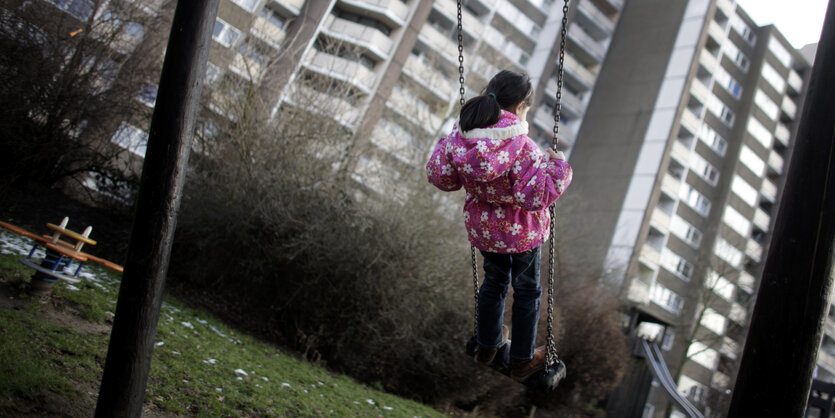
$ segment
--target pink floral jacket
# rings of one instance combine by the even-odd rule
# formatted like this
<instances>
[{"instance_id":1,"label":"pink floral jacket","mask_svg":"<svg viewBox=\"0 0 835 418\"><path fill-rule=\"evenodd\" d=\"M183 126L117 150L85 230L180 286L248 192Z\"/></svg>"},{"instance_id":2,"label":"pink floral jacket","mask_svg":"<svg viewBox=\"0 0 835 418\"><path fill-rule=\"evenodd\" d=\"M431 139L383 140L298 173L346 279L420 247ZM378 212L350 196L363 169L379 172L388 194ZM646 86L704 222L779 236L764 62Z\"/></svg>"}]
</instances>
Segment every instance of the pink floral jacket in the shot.
<instances>
[{"instance_id":1,"label":"pink floral jacket","mask_svg":"<svg viewBox=\"0 0 835 418\"><path fill-rule=\"evenodd\" d=\"M426 167L429 182L444 191L458 190L463 186L467 193L464 206L464 219L470 241L477 249L498 253L521 253L538 247L548 238L550 231L549 207L564 191L572 180L572 169L566 161L551 159L527 136L528 124L512 113L503 110L499 121L493 126L461 132L454 126L451 133L439 141Z\"/></svg>"}]
</instances>

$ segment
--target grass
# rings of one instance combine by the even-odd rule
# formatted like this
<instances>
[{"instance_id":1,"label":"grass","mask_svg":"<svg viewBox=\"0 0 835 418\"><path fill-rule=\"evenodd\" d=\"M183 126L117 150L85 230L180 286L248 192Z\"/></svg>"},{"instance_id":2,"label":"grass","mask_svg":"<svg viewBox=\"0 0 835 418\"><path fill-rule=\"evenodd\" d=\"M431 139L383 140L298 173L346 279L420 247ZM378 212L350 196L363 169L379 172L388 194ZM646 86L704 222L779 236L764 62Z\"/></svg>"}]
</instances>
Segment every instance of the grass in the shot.
<instances>
[{"instance_id":1,"label":"grass","mask_svg":"<svg viewBox=\"0 0 835 418\"><path fill-rule=\"evenodd\" d=\"M145 400L145 415L216 416L311 416L315 415L404 417L445 415L430 407L383 392L299 359L291 353L236 331L205 312L190 308L172 297L165 297L161 311ZM119 276L93 266L84 267L94 275L71 287L62 282L57 285L49 302L25 296L24 288L31 272L17 261L20 255L0 254L0 298L8 299L0 304L0 376L0 416L34 415L87 416L92 414L106 355L110 321L115 308ZM8 241L10 235L0 232L0 240Z\"/></svg>"}]
</instances>

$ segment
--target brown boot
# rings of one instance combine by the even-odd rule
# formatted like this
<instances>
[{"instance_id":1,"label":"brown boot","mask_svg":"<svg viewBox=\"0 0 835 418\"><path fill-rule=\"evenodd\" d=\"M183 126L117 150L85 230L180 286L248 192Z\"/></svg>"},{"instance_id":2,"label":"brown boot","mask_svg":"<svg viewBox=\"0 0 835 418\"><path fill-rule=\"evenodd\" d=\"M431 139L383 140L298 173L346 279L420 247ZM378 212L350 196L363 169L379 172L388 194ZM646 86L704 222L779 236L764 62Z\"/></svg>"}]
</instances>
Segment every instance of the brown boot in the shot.
<instances>
[{"instance_id":1,"label":"brown boot","mask_svg":"<svg viewBox=\"0 0 835 418\"><path fill-rule=\"evenodd\" d=\"M477 350L475 357L476 362L484 364L488 364L492 363L498 351L507 344L508 340L509 330L507 326L503 324L502 335L502 341L499 347L490 349L483 349L479 347Z\"/></svg>"},{"instance_id":2,"label":"brown boot","mask_svg":"<svg viewBox=\"0 0 835 418\"><path fill-rule=\"evenodd\" d=\"M528 361L513 361L511 365L511 377L518 382L523 382L527 380L538 372L544 370L546 366L546 349L544 345L536 348L533 358Z\"/></svg>"}]
</instances>

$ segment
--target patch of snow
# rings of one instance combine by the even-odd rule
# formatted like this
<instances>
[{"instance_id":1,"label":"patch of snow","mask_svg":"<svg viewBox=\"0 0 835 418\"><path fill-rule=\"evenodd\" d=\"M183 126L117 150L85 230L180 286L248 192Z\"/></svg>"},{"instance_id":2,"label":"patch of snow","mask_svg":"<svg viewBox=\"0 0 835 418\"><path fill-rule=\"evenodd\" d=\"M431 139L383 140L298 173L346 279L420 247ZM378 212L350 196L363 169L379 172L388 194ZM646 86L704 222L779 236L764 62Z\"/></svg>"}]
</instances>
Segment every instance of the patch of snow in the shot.
<instances>
[{"instance_id":1,"label":"patch of snow","mask_svg":"<svg viewBox=\"0 0 835 418\"><path fill-rule=\"evenodd\" d=\"M69 284L65 287L69 290L76 291L80 290L79 288L71 284Z\"/></svg>"},{"instance_id":2,"label":"patch of snow","mask_svg":"<svg viewBox=\"0 0 835 418\"><path fill-rule=\"evenodd\" d=\"M160 341L158 342L156 342L155 345L157 347L163 346L164 344L164 342Z\"/></svg>"},{"instance_id":3,"label":"patch of snow","mask_svg":"<svg viewBox=\"0 0 835 418\"><path fill-rule=\"evenodd\" d=\"M195 317L195 321L203 325L207 325L208 323L208 321L200 319L201 318Z\"/></svg>"},{"instance_id":4,"label":"patch of snow","mask_svg":"<svg viewBox=\"0 0 835 418\"><path fill-rule=\"evenodd\" d=\"M248 376L248 373L242 369L239 368L234 370L234 373L239 374L244 376Z\"/></svg>"},{"instance_id":5,"label":"patch of snow","mask_svg":"<svg viewBox=\"0 0 835 418\"><path fill-rule=\"evenodd\" d=\"M288 383L285 382L280 386L285 387L290 387L292 386Z\"/></svg>"},{"instance_id":6,"label":"patch of snow","mask_svg":"<svg viewBox=\"0 0 835 418\"><path fill-rule=\"evenodd\" d=\"M366 399L366 402L370 405L375 405L375 402L371 399Z\"/></svg>"},{"instance_id":7,"label":"patch of snow","mask_svg":"<svg viewBox=\"0 0 835 418\"><path fill-rule=\"evenodd\" d=\"M192 329L194 329L194 327L190 322L186 322L184 321L180 324L187 328Z\"/></svg>"},{"instance_id":8,"label":"patch of snow","mask_svg":"<svg viewBox=\"0 0 835 418\"><path fill-rule=\"evenodd\" d=\"M217 362L217 360L213 358L209 358L211 359L204 360L202 361L206 364L216 364Z\"/></svg>"}]
</instances>

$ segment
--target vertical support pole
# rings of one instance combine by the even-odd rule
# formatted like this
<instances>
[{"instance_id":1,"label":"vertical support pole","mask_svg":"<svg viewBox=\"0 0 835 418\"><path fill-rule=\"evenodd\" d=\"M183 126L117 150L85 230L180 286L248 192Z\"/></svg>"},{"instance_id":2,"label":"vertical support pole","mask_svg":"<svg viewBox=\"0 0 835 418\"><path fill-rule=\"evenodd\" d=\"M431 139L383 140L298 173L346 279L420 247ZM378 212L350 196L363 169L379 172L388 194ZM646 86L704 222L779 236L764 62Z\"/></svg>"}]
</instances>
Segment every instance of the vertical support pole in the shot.
<instances>
[{"instance_id":1,"label":"vertical support pole","mask_svg":"<svg viewBox=\"0 0 835 418\"><path fill-rule=\"evenodd\" d=\"M835 234L835 115L835 7L835 0L830 0L798 132L789 172L758 294L729 411L729 417L771 416L776 417L800 417L804 415L830 294Z\"/></svg>"},{"instance_id":2,"label":"vertical support pole","mask_svg":"<svg viewBox=\"0 0 835 418\"><path fill-rule=\"evenodd\" d=\"M218 0L190 0L177 2L160 81L156 105L154 110L123 278L121 284L95 416L100 417L126 416L140 417L142 409L164 286L194 126L218 4Z\"/></svg>"}]
</instances>

